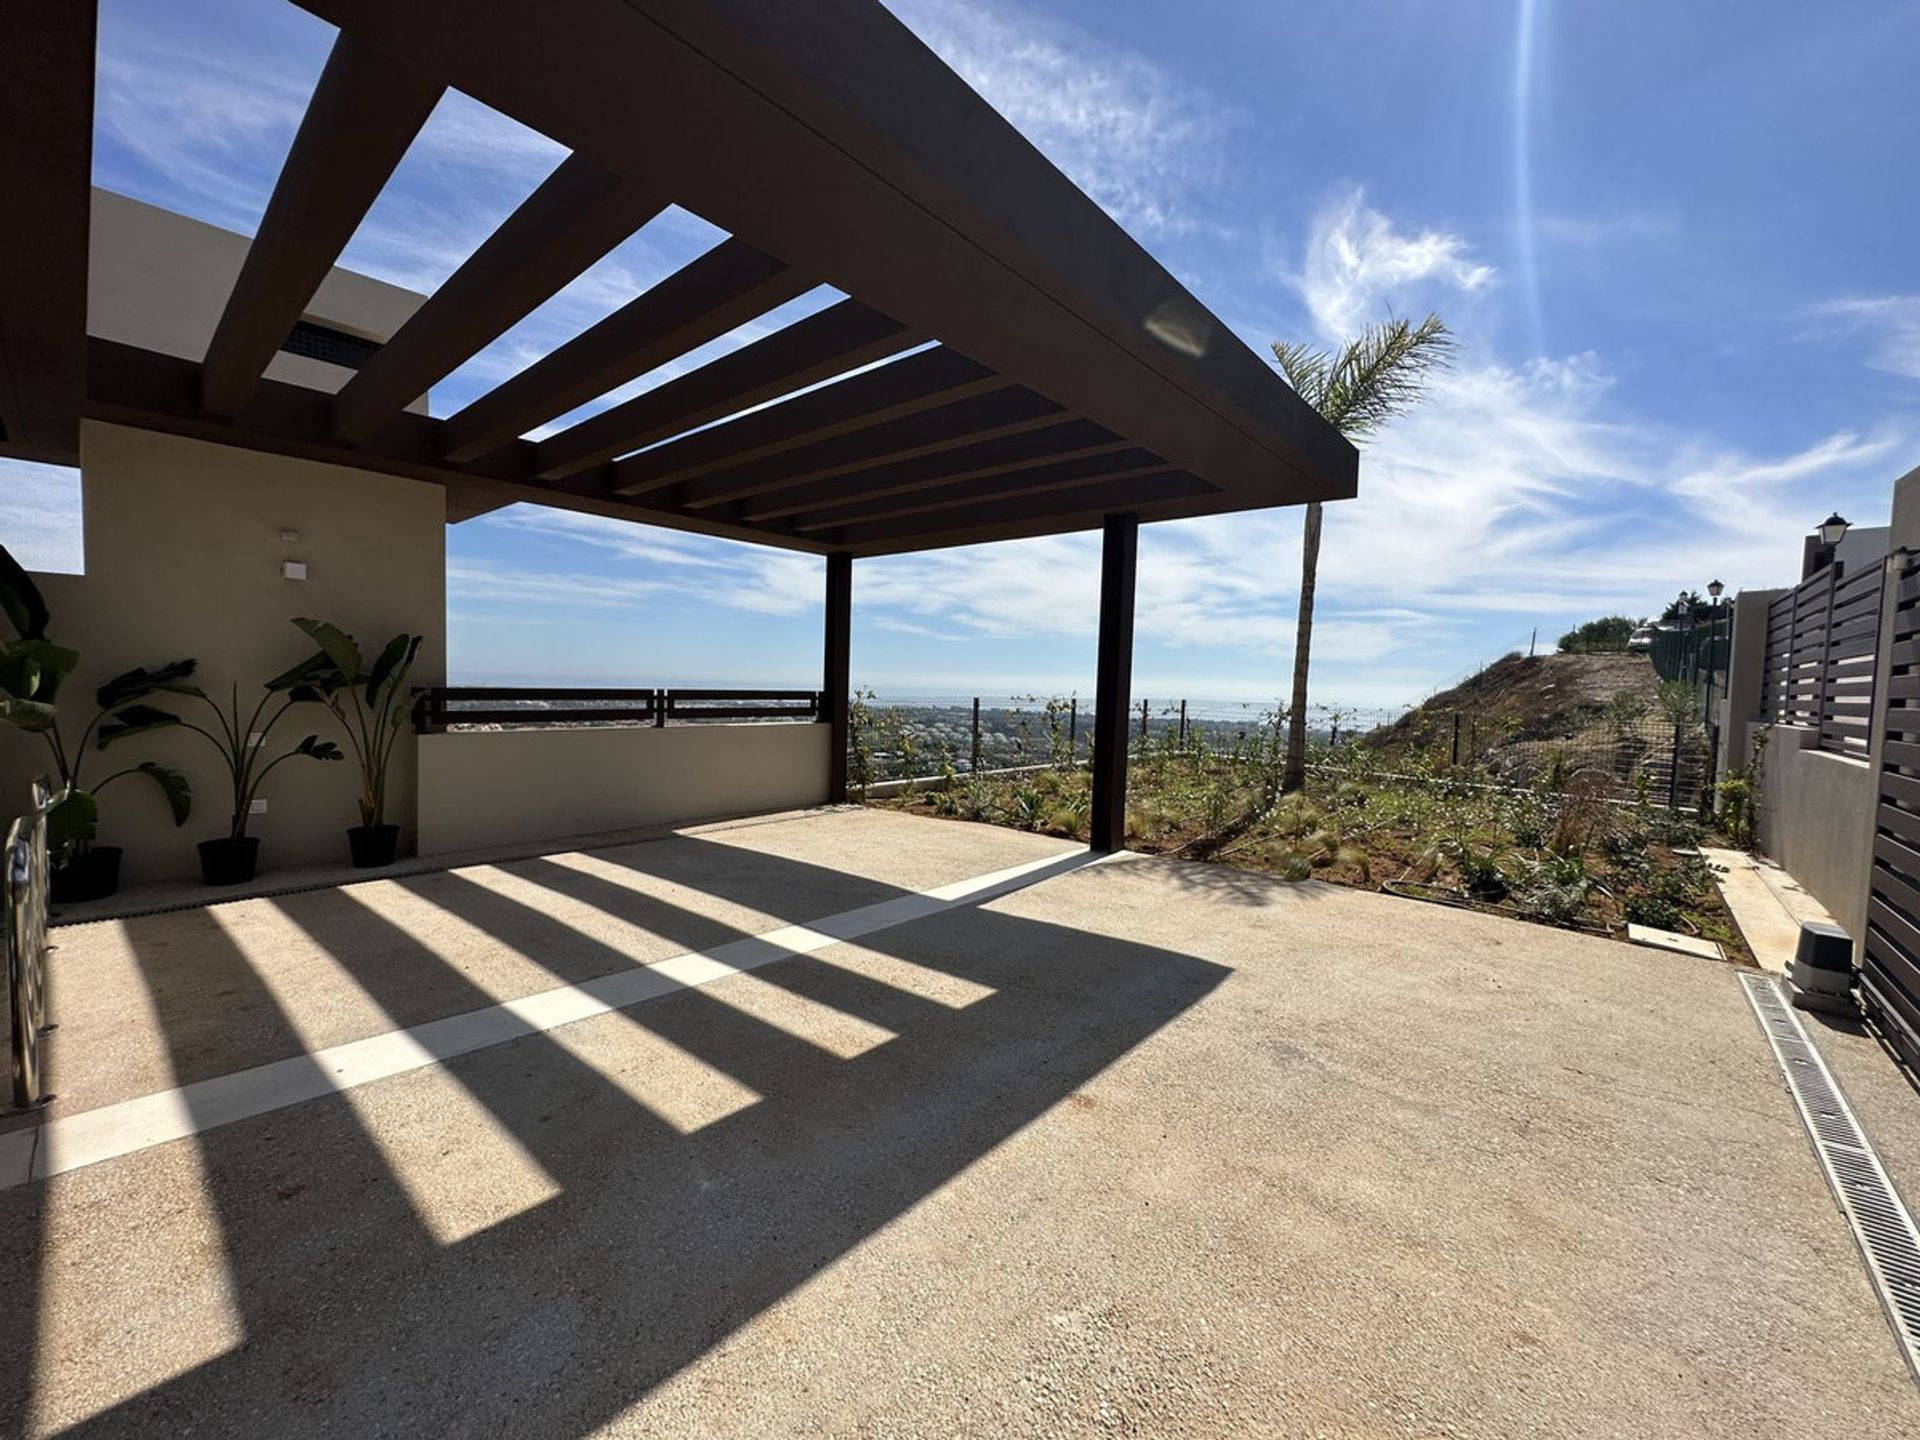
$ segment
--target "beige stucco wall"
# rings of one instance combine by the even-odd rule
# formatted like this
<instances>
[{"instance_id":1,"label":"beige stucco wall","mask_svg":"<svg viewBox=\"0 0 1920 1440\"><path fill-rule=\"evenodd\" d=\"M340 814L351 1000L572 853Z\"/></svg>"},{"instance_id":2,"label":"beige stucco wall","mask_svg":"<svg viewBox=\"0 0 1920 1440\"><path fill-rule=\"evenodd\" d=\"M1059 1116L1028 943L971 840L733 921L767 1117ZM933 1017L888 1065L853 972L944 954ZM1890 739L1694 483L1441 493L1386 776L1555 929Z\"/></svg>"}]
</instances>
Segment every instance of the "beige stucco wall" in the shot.
<instances>
[{"instance_id":1,"label":"beige stucco wall","mask_svg":"<svg viewBox=\"0 0 1920 1440\"><path fill-rule=\"evenodd\" d=\"M88 334L191 360L202 359L250 246L249 237L95 187L89 251ZM304 313L305 318L368 339L388 339L424 301L423 295L337 267L328 273ZM267 377L333 392L351 376L348 370L306 357L278 352L265 371ZM424 396L409 408L424 410Z\"/></svg>"},{"instance_id":2,"label":"beige stucco wall","mask_svg":"<svg viewBox=\"0 0 1920 1440\"><path fill-rule=\"evenodd\" d=\"M199 660L201 684L217 695L238 683L243 699L314 648L289 622L298 614L332 621L372 648L403 629L425 636L413 683L445 683L445 507L439 486L90 422L81 436L86 574L36 577L52 610L51 637L83 654L83 665L63 694L62 723L75 736L91 716L91 690L111 675L189 655ZM160 794L143 776L119 781L102 796L101 842L126 846L126 880L196 875L195 841L224 834L223 767L211 747L190 734L173 732L132 740L86 759L87 776L98 780L127 762L149 757L183 770L195 791L195 813L183 830L175 830ZM262 838L262 866L343 859L345 827L358 823L352 764L303 761L288 762L267 781L268 814L254 817L249 831ZM23 808L26 782L45 762L45 749L34 736L0 733L0 796L9 815ZM411 735L400 741L389 816L411 830L414 758ZM282 742L312 731L335 736L335 722L323 710L292 712L272 738ZM282 578L284 559L307 561L306 581Z\"/></svg>"},{"instance_id":3,"label":"beige stucco wall","mask_svg":"<svg viewBox=\"0 0 1920 1440\"><path fill-rule=\"evenodd\" d=\"M455 732L419 737L419 849L422 854L814 805L827 797L830 726L823 724L768 723L612 728Z\"/></svg>"},{"instance_id":4,"label":"beige stucco wall","mask_svg":"<svg viewBox=\"0 0 1920 1440\"><path fill-rule=\"evenodd\" d=\"M1874 768L1866 760L1819 750L1817 733L1807 727L1770 726L1763 759L1758 831L1761 849L1806 889L1856 941L1864 934L1877 793Z\"/></svg>"}]
</instances>

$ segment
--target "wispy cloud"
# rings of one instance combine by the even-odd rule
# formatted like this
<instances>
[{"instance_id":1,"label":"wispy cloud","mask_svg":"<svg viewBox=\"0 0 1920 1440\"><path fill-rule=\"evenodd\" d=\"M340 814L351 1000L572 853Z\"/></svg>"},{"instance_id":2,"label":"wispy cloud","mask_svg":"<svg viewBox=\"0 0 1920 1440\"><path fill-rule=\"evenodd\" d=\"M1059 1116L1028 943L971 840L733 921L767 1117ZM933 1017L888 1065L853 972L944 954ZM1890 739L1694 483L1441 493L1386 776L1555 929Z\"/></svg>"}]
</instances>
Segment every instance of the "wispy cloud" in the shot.
<instances>
[{"instance_id":1,"label":"wispy cloud","mask_svg":"<svg viewBox=\"0 0 1920 1440\"><path fill-rule=\"evenodd\" d=\"M1086 32L1052 22L999 0L888 0L889 5L935 52L1096 201L1131 231L1157 236L1187 234L1201 221L1197 200L1219 173L1211 155L1232 113L1216 99L1141 56L1103 44Z\"/></svg>"},{"instance_id":2,"label":"wispy cloud","mask_svg":"<svg viewBox=\"0 0 1920 1440\"><path fill-rule=\"evenodd\" d=\"M1816 306L1812 313L1816 319L1847 333L1863 335L1871 342L1867 362L1877 368L1910 378L1920 379L1920 293L1870 297L1845 298Z\"/></svg>"},{"instance_id":3,"label":"wispy cloud","mask_svg":"<svg viewBox=\"0 0 1920 1440\"><path fill-rule=\"evenodd\" d=\"M1293 280L1318 331L1329 340L1342 341L1364 323L1378 319L1387 305L1426 307L1426 298L1444 289L1471 294L1493 283L1496 273L1493 266L1473 260L1468 242L1458 235L1432 229L1411 233L1400 230L1384 213L1367 205L1363 190L1352 188L1322 208L1313 221L1302 268Z\"/></svg>"}]
</instances>

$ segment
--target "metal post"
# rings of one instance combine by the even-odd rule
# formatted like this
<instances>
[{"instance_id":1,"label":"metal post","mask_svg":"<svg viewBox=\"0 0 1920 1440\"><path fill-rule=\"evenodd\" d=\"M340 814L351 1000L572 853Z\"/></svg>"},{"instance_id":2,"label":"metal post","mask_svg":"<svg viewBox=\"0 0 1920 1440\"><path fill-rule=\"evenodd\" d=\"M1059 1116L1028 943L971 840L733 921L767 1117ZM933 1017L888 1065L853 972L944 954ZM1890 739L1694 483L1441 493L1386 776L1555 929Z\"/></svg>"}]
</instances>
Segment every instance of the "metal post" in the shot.
<instances>
[{"instance_id":1,"label":"metal post","mask_svg":"<svg viewBox=\"0 0 1920 1440\"><path fill-rule=\"evenodd\" d=\"M1127 513L1104 517L1095 703L1093 723L1090 845L1095 852L1113 852L1125 848L1127 786L1126 711L1130 684L1138 530L1138 518Z\"/></svg>"},{"instance_id":2,"label":"metal post","mask_svg":"<svg viewBox=\"0 0 1920 1440\"><path fill-rule=\"evenodd\" d=\"M1069 734L1070 744L1069 748L1070 760L1077 765L1077 696L1070 698L1070 719Z\"/></svg>"},{"instance_id":3,"label":"metal post","mask_svg":"<svg viewBox=\"0 0 1920 1440\"><path fill-rule=\"evenodd\" d=\"M974 697L972 703L970 771L976 774L981 770L982 756L981 704L980 697Z\"/></svg>"},{"instance_id":4,"label":"metal post","mask_svg":"<svg viewBox=\"0 0 1920 1440\"><path fill-rule=\"evenodd\" d=\"M1178 741L1180 749L1184 751L1188 744L1188 729L1187 700L1181 699L1179 710L1179 736Z\"/></svg>"},{"instance_id":5,"label":"metal post","mask_svg":"<svg viewBox=\"0 0 1920 1440\"><path fill-rule=\"evenodd\" d=\"M1149 716L1149 701L1144 697L1140 703L1140 726L1139 733L1143 740L1148 736Z\"/></svg>"},{"instance_id":6,"label":"metal post","mask_svg":"<svg viewBox=\"0 0 1920 1440\"><path fill-rule=\"evenodd\" d=\"M1456 711L1453 716L1451 755L1451 765L1455 766L1459 765L1460 753L1461 715Z\"/></svg>"},{"instance_id":7,"label":"metal post","mask_svg":"<svg viewBox=\"0 0 1920 1440\"><path fill-rule=\"evenodd\" d=\"M827 722L830 727L830 741L828 803L845 803L848 798L848 769L850 734L850 633L852 554L837 551L827 556L823 687Z\"/></svg>"},{"instance_id":8,"label":"metal post","mask_svg":"<svg viewBox=\"0 0 1920 1440\"><path fill-rule=\"evenodd\" d=\"M1679 786L1679 773L1683 728L1677 723L1673 726L1673 737L1670 764L1668 807L1670 811L1677 809L1677 801Z\"/></svg>"}]
</instances>

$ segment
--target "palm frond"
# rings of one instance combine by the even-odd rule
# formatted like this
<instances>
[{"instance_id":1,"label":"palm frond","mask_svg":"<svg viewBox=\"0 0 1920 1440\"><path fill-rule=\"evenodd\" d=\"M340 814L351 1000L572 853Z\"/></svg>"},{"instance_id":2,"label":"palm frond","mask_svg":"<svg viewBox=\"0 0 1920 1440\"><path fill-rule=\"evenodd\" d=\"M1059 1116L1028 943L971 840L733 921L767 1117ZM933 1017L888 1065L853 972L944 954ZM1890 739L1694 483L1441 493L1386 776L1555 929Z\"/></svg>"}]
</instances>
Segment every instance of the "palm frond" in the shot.
<instances>
[{"instance_id":1,"label":"palm frond","mask_svg":"<svg viewBox=\"0 0 1920 1440\"><path fill-rule=\"evenodd\" d=\"M1277 342L1272 346L1276 362L1295 391L1349 440L1369 436L1417 401L1434 371L1448 367L1455 346L1451 333L1439 316L1430 313L1418 326L1399 316L1366 328L1336 354L1297 344Z\"/></svg>"}]
</instances>

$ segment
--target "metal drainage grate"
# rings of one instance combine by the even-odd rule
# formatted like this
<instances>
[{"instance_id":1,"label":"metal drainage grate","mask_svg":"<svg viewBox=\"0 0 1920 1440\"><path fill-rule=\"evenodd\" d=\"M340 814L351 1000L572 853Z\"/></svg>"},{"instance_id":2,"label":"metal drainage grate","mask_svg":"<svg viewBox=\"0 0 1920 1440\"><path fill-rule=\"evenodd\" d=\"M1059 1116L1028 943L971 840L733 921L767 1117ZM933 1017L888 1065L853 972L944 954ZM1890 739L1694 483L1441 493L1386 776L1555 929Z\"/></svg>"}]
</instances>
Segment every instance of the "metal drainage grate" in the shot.
<instances>
[{"instance_id":1,"label":"metal drainage grate","mask_svg":"<svg viewBox=\"0 0 1920 1440\"><path fill-rule=\"evenodd\" d=\"M1839 1207L1848 1219L1872 1280L1909 1367L1920 1381L1920 1232L1854 1116L1830 1070L1775 981L1745 973L1740 981L1778 1062Z\"/></svg>"}]
</instances>

